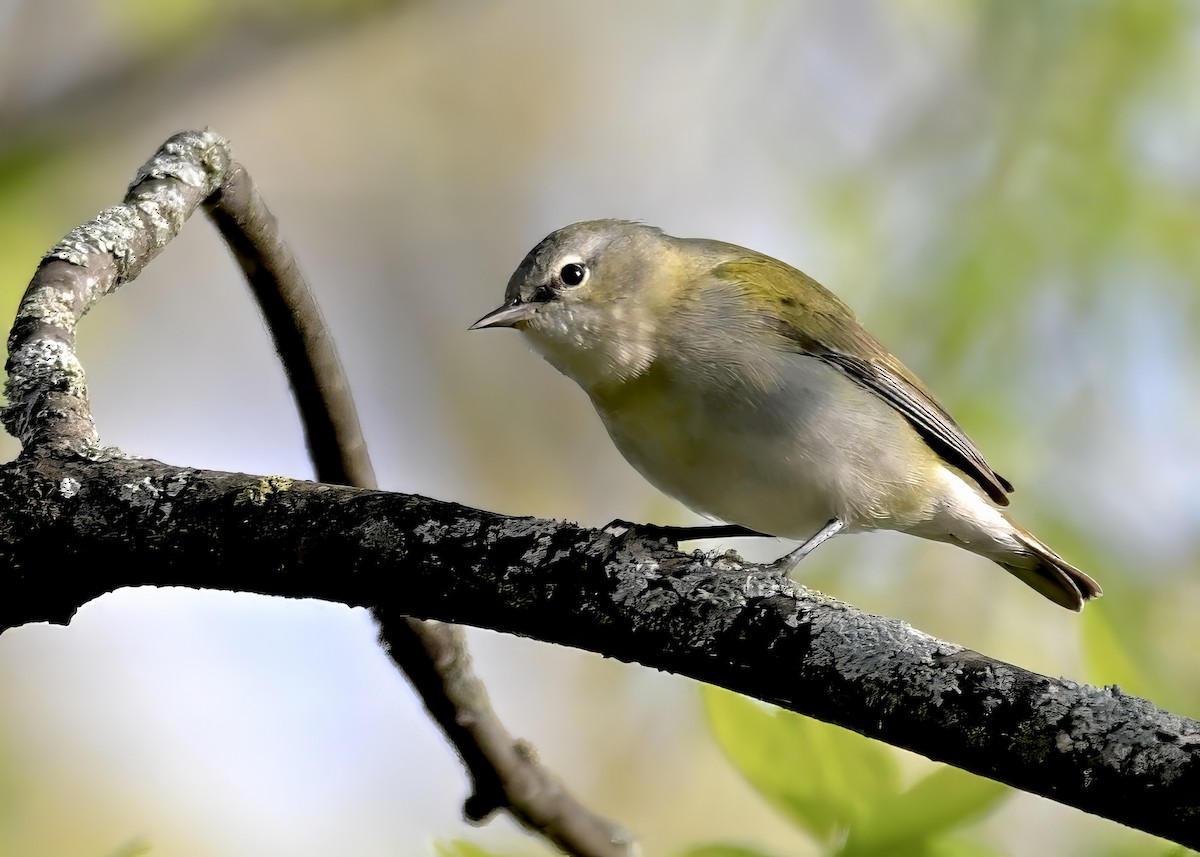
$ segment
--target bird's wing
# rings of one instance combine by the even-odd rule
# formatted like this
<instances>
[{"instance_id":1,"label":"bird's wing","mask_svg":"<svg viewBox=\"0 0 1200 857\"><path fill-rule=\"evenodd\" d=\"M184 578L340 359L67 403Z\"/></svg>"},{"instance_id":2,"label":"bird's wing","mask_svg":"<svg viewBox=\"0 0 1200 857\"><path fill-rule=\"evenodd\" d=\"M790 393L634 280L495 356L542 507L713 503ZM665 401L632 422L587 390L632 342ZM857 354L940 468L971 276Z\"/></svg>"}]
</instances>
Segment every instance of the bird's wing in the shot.
<instances>
[{"instance_id":1,"label":"bird's wing","mask_svg":"<svg viewBox=\"0 0 1200 857\"><path fill-rule=\"evenodd\" d=\"M729 282L734 282L751 292L756 305L772 306L770 314L774 328L799 352L823 361L883 399L905 417L931 447L948 462L972 477L995 503L1008 505L1007 494L1013 490L1011 483L992 469L976 445L938 402L924 384L860 325L849 308L839 299L803 273L772 258L755 254L721 264L712 273Z\"/></svg>"},{"instance_id":2,"label":"bird's wing","mask_svg":"<svg viewBox=\"0 0 1200 857\"><path fill-rule=\"evenodd\" d=\"M1013 490L1011 483L992 469L978 448L954 420L911 373L895 359L864 359L831 349L812 354L877 394L900 412L917 430L931 447L948 462L957 466L977 481L991 499L1002 505L1008 505L1007 493Z\"/></svg>"}]
</instances>

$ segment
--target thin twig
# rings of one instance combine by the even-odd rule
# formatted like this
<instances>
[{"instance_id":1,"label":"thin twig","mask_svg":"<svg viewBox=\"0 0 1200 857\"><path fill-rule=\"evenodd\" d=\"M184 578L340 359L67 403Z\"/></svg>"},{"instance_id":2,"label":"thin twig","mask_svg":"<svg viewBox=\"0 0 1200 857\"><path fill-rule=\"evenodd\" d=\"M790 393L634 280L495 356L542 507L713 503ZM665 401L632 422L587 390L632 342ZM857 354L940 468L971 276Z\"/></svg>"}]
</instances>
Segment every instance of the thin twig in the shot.
<instances>
[{"instance_id":1,"label":"thin twig","mask_svg":"<svg viewBox=\"0 0 1200 857\"><path fill-rule=\"evenodd\" d=\"M573 854L629 854L632 841L618 826L583 809L552 774L537 762L531 747L514 739L495 714L485 686L473 672L465 634L459 627L412 619L395 611L375 609L385 649L422 698L429 712L456 748L472 780L472 793L464 805L464 815L473 822L484 822L497 811L509 809L522 824ZM327 325L291 251L279 237L276 222L244 168L234 162L220 188L207 203L208 212L242 267L270 330L300 410L317 476L323 482L373 488L377 484L348 382Z\"/></svg>"},{"instance_id":2,"label":"thin twig","mask_svg":"<svg viewBox=\"0 0 1200 857\"><path fill-rule=\"evenodd\" d=\"M349 385L329 329L290 249L279 237L277 223L242 164L234 162L228 170L218 190L205 204L209 215L241 266L272 336L298 406L318 480L373 489L377 483Z\"/></svg>"}]
</instances>

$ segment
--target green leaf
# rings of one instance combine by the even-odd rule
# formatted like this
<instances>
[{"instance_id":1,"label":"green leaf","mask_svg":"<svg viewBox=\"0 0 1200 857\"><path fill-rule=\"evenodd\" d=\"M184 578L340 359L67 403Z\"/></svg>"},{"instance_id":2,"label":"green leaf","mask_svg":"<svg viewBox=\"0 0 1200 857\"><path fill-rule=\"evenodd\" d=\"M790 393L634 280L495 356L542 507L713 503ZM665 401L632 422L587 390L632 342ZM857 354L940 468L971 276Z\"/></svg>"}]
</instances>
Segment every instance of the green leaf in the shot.
<instances>
[{"instance_id":1,"label":"green leaf","mask_svg":"<svg viewBox=\"0 0 1200 857\"><path fill-rule=\"evenodd\" d=\"M486 850L466 840L455 839L448 841L438 841L433 843L434 850L436 857L502 857L504 856Z\"/></svg>"},{"instance_id":2,"label":"green leaf","mask_svg":"<svg viewBox=\"0 0 1200 857\"><path fill-rule=\"evenodd\" d=\"M703 696L712 731L726 754L755 789L799 826L824 842L830 842L872 812L875 805L899 792L899 778L895 756L889 748L855 733L772 707L715 687L704 687Z\"/></svg>"},{"instance_id":3,"label":"green leaf","mask_svg":"<svg viewBox=\"0 0 1200 857\"><path fill-rule=\"evenodd\" d=\"M1005 853L986 845L974 841L950 837L946 837L929 843L921 853L921 857L1004 857Z\"/></svg>"},{"instance_id":4,"label":"green leaf","mask_svg":"<svg viewBox=\"0 0 1200 857\"><path fill-rule=\"evenodd\" d=\"M113 851L109 852L105 857L140 857L151 853L153 846L148 842L142 838L138 837L123 844Z\"/></svg>"},{"instance_id":5,"label":"green leaf","mask_svg":"<svg viewBox=\"0 0 1200 857\"><path fill-rule=\"evenodd\" d=\"M892 854L911 849L924 854L923 844L931 844L934 838L975 819L994 809L1010 792L1007 786L949 766L942 766L904 792L878 804L873 813L865 817L860 824L850 829L848 837L840 853L847 857L878 854ZM959 848L947 853L959 853L965 843L951 844L947 839L928 850L941 855L941 847Z\"/></svg>"},{"instance_id":6,"label":"green leaf","mask_svg":"<svg viewBox=\"0 0 1200 857\"><path fill-rule=\"evenodd\" d=\"M773 857L769 854L749 847L724 843L713 843L692 847L682 852L677 852L673 857Z\"/></svg>"},{"instance_id":7,"label":"green leaf","mask_svg":"<svg viewBox=\"0 0 1200 857\"><path fill-rule=\"evenodd\" d=\"M1188 857L1188 855L1195 853L1183 845L1171 846L1167 851L1163 852L1162 857Z\"/></svg>"}]
</instances>

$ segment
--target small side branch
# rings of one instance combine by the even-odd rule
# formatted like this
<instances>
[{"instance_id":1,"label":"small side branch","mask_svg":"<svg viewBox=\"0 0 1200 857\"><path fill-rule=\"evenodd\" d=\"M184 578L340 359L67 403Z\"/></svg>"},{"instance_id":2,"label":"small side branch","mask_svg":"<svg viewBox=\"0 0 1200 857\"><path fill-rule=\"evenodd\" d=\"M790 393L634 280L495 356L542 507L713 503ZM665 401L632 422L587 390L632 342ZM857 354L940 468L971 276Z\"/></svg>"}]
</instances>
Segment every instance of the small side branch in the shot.
<instances>
[{"instance_id":1,"label":"small side branch","mask_svg":"<svg viewBox=\"0 0 1200 857\"><path fill-rule=\"evenodd\" d=\"M420 692L430 713L455 745L472 779L473 790L463 809L469 821L480 823L506 808L522 825L537 832L569 854L637 854L633 836L610 821L584 809L560 781L538 761L535 750L528 742L514 739L494 713L486 688L473 671L465 637L460 626L405 618L405 611L393 603L377 603L372 612L380 618L389 652ZM430 686L440 689L436 694L427 691Z\"/></svg>"},{"instance_id":2,"label":"small side branch","mask_svg":"<svg viewBox=\"0 0 1200 857\"><path fill-rule=\"evenodd\" d=\"M291 251L279 236L276 220L264 203L246 169L235 162L205 208L241 266L272 336L298 406L316 472L320 481L371 488L377 485L348 382L328 327Z\"/></svg>"},{"instance_id":3,"label":"small side branch","mask_svg":"<svg viewBox=\"0 0 1200 857\"><path fill-rule=\"evenodd\" d=\"M466 819L479 824L507 808L520 823L572 854L623 856L633 851L633 840L619 826L584 809L548 769L539 763L530 744L514 739L494 712L486 687L473 671L465 635L460 627L414 619L380 605L374 611L386 651L420 695L428 711L457 750L472 782L472 793L463 807ZM245 169L235 163L205 207L247 277L288 376L306 433L309 451L320 481L374 489L377 484L349 386L328 327L290 249L279 236L276 222Z\"/></svg>"}]
</instances>

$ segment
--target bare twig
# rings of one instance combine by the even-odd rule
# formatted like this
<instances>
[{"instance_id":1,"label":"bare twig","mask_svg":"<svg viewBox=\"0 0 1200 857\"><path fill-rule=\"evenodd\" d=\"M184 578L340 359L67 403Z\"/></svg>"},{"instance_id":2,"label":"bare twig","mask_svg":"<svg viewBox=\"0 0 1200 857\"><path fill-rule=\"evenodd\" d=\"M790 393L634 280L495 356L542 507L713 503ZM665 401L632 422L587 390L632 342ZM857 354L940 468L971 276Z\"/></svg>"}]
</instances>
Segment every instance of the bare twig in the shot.
<instances>
[{"instance_id":1,"label":"bare twig","mask_svg":"<svg viewBox=\"0 0 1200 857\"><path fill-rule=\"evenodd\" d=\"M34 620L66 621L80 604L123 585L183 585L326 599L483 627L585 649L721 685L1184 844L1200 846L1200 722L1169 713L1113 687L1100 689L1042 676L922 634L897 620L871 616L730 556L697 558L647 540L546 520L507 517L420 497L262 477L186 470L151 461L44 458L14 462L0 470L0 628Z\"/></svg>"},{"instance_id":2,"label":"bare twig","mask_svg":"<svg viewBox=\"0 0 1200 857\"><path fill-rule=\"evenodd\" d=\"M276 222L243 166L233 162L218 190L206 203L207 212L233 252L248 281L273 338L299 408L315 470L320 481L369 488L377 485L350 388L328 327L292 253L279 236Z\"/></svg>"},{"instance_id":3,"label":"bare twig","mask_svg":"<svg viewBox=\"0 0 1200 857\"><path fill-rule=\"evenodd\" d=\"M538 763L529 744L514 740L494 711L485 686L474 674L465 635L460 627L412 619L395 611L375 608L385 649L422 697L427 709L458 751L472 781L472 793L463 807L467 819L481 823L498 811L507 809L524 825L573 854L618 855L630 853L632 840L618 826L583 809L549 771ZM209 214L234 253L251 286L272 335L298 403L318 478L324 482L374 488L376 481L350 389L329 330L291 252L278 235L277 224L244 168L235 163L207 205Z\"/></svg>"},{"instance_id":4,"label":"bare twig","mask_svg":"<svg viewBox=\"0 0 1200 857\"><path fill-rule=\"evenodd\" d=\"M131 279L173 238L196 207L203 202L236 256L263 311L297 399L318 476L325 481L375 487L375 479L345 375L326 325L291 253L279 237L275 221L243 167L231 160L226 142L214 132L184 132L169 139L137 175L123 204L102 212L97 219L74 230L47 255L28 288L11 335L5 426L23 442L25 455L72 454L102 456L88 401L82 368L74 353L76 322L97 300ZM474 785L464 810L469 820L482 821L499 809L509 809L522 824L573 854L627 855L633 844L618 826L589 812L503 727L491 706L484 685L473 675L462 630L419 622L394 614L380 618L382 639L462 758Z\"/></svg>"}]
</instances>

